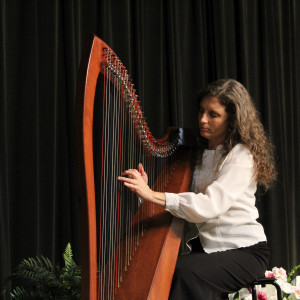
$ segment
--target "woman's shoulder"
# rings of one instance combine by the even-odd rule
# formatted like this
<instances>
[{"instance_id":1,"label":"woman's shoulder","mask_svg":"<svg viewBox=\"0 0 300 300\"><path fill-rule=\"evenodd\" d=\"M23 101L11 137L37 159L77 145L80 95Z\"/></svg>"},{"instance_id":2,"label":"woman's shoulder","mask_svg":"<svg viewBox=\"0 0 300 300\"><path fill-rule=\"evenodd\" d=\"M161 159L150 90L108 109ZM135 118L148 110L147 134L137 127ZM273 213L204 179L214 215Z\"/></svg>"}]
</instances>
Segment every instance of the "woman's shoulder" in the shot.
<instances>
[{"instance_id":1,"label":"woman's shoulder","mask_svg":"<svg viewBox=\"0 0 300 300\"><path fill-rule=\"evenodd\" d=\"M232 148L231 152L242 153L243 153L251 155L251 153L249 149L245 144L239 143L237 144Z\"/></svg>"},{"instance_id":2,"label":"woman's shoulder","mask_svg":"<svg viewBox=\"0 0 300 300\"><path fill-rule=\"evenodd\" d=\"M236 145L235 145L225 158L224 163L238 164L250 166L253 166L253 157L250 151L246 145L240 143Z\"/></svg>"}]
</instances>

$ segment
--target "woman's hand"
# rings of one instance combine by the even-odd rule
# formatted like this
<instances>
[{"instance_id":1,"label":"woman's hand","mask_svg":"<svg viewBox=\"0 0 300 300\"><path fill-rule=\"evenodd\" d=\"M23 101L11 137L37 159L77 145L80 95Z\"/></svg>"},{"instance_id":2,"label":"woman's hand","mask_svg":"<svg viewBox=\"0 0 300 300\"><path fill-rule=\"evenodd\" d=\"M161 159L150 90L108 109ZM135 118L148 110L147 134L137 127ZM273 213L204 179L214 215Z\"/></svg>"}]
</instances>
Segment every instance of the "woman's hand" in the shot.
<instances>
[{"instance_id":1,"label":"woman's hand","mask_svg":"<svg viewBox=\"0 0 300 300\"><path fill-rule=\"evenodd\" d=\"M159 205L164 206L165 206L165 197L164 193L154 192L156 191L151 190L147 183L148 182L148 178L146 173L141 163L140 165L139 163L138 170L134 169L130 169L123 172L122 174L123 176L119 176L118 179L119 180L124 182L124 185L137 194L137 196L143 200L148 201L159 204ZM124 177L125 174L128 177Z\"/></svg>"},{"instance_id":2,"label":"woman's hand","mask_svg":"<svg viewBox=\"0 0 300 300\"><path fill-rule=\"evenodd\" d=\"M147 174L144 170L143 165L140 163L139 162L138 169L138 170L142 178L145 182L147 185L148 183L148 178Z\"/></svg>"},{"instance_id":3,"label":"woman's hand","mask_svg":"<svg viewBox=\"0 0 300 300\"><path fill-rule=\"evenodd\" d=\"M139 171L135 169L131 169L127 170L122 173L123 176L119 176L117 180L123 181L125 186L129 188L131 191L135 192L138 196L139 197L144 200L149 201L153 198L153 192L147 184L147 175L142 167L138 166L141 171ZM124 175L126 176L128 177L124 177Z\"/></svg>"}]
</instances>

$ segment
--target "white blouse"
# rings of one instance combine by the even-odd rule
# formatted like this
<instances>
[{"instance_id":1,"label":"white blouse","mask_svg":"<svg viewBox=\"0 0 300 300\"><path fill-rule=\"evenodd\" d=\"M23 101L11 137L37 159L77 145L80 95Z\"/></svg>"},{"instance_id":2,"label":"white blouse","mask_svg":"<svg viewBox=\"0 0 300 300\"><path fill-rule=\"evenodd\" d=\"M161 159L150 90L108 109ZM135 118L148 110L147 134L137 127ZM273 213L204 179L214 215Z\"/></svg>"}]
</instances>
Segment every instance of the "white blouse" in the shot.
<instances>
[{"instance_id":1,"label":"white blouse","mask_svg":"<svg viewBox=\"0 0 300 300\"><path fill-rule=\"evenodd\" d=\"M184 237L184 241L188 241L199 236L203 249L208 253L250 246L262 241L266 241L266 237L262 225L255 220L258 218L258 211L255 205L255 195L257 184L253 175L253 157L249 150L242 144L237 144L230 152L218 168L221 157L222 145L218 146L216 150L205 150L203 154L202 166L197 164L194 172L192 186L192 192L180 193L181 194L166 193L166 209L175 216L189 221L189 228ZM190 247L187 243L188 248L185 252L190 251Z\"/></svg>"}]
</instances>

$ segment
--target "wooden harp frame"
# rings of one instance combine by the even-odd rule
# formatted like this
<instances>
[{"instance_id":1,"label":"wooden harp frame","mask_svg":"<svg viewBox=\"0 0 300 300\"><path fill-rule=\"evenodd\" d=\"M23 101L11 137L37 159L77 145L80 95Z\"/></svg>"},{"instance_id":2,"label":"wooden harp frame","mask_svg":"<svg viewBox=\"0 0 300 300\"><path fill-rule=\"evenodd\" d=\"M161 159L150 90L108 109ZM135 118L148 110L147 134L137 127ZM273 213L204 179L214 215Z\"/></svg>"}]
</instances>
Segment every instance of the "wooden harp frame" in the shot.
<instances>
[{"instance_id":1,"label":"wooden harp frame","mask_svg":"<svg viewBox=\"0 0 300 300\"><path fill-rule=\"evenodd\" d=\"M79 193L81 208L81 254L82 276L82 299L97 299L97 239L95 193L93 149L93 127L95 94L98 76L101 71L101 63L104 55L103 50L111 48L95 35L89 38L82 56L78 79L76 101L76 129ZM148 229L144 233L139 246L123 280L122 284L114 295L114 299L145 299L162 300L168 298L180 244L183 227L183 220L173 217L161 207L155 205L155 213L153 217L142 220ZM191 177L190 158L185 151L180 151L181 159L178 160L175 174L169 181L166 191L178 193L189 191ZM168 138L168 133L160 140L163 141ZM180 136L181 130L177 130Z\"/></svg>"}]
</instances>

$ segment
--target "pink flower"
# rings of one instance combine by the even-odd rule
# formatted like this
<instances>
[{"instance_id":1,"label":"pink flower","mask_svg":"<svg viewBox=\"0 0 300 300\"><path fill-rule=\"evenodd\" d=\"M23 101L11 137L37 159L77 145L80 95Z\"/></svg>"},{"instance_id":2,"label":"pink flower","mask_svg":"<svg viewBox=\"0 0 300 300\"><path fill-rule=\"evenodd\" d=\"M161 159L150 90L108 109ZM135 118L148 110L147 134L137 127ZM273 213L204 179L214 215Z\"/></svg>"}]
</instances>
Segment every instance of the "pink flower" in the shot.
<instances>
[{"instance_id":1,"label":"pink flower","mask_svg":"<svg viewBox=\"0 0 300 300\"><path fill-rule=\"evenodd\" d=\"M268 300L266 293L262 292L258 292L257 296L257 300Z\"/></svg>"},{"instance_id":2,"label":"pink flower","mask_svg":"<svg viewBox=\"0 0 300 300\"><path fill-rule=\"evenodd\" d=\"M276 278L273 272L270 271L266 271L265 273L265 277L268 278L272 278L276 279Z\"/></svg>"}]
</instances>

